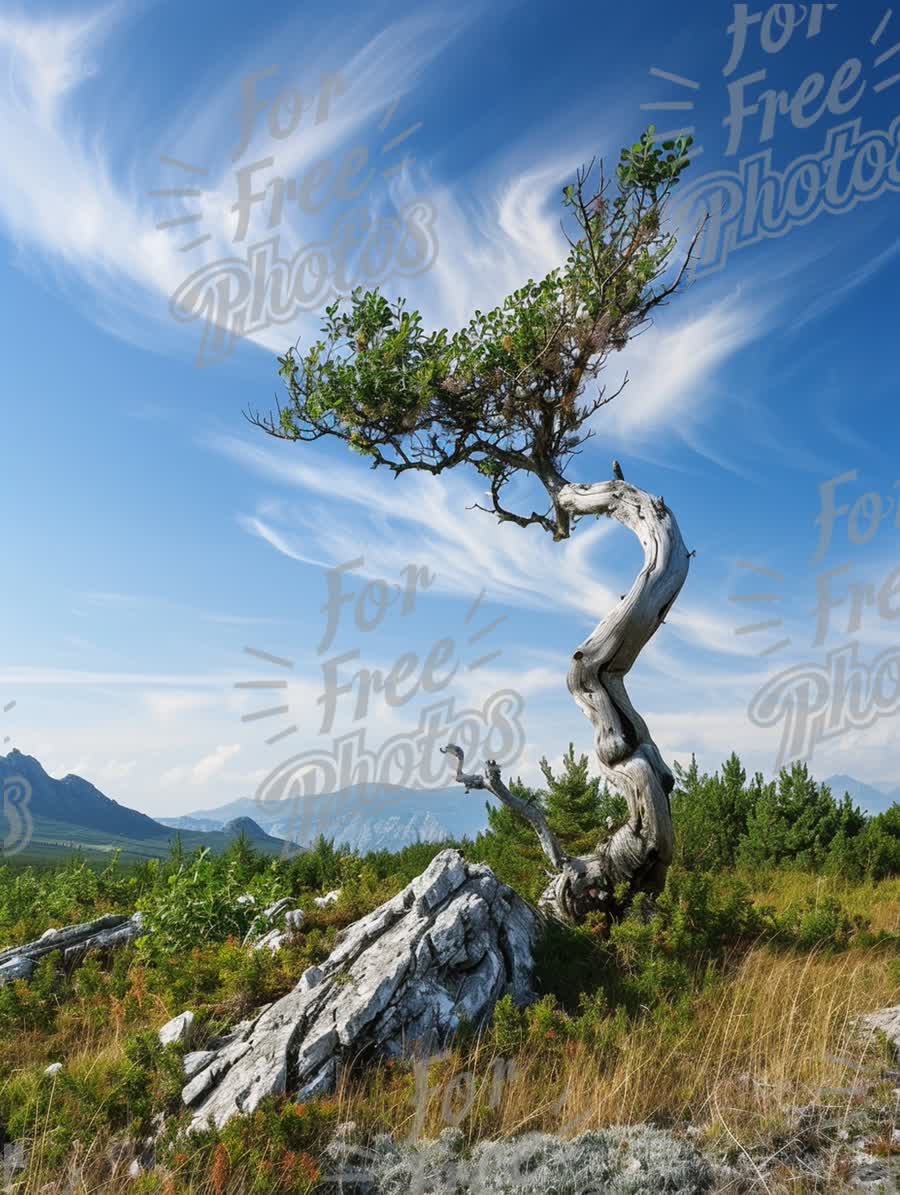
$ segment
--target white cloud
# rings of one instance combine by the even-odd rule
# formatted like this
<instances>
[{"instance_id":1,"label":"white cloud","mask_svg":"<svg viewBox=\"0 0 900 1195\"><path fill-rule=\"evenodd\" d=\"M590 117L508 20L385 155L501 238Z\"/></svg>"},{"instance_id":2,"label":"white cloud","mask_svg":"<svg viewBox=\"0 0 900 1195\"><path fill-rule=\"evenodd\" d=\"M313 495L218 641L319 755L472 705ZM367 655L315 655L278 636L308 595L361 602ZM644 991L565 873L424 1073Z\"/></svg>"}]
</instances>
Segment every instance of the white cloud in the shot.
<instances>
[{"instance_id":1,"label":"white cloud","mask_svg":"<svg viewBox=\"0 0 900 1195\"><path fill-rule=\"evenodd\" d=\"M370 519L390 519L390 535L374 534L365 538L364 564L357 571L360 576L394 578L409 564L426 565L436 577L432 590L471 599L484 587L492 600L551 613L574 612L593 623L605 615L632 580L641 556L626 531L607 519L583 522L571 539L555 545L538 527L525 529L499 524L493 516L465 509L480 498L479 491L462 477L408 474L377 487L370 485L371 471L350 461L317 466L302 460L230 437L215 437L210 445L264 478L302 490L308 495L303 504L262 502L256 515L239 517L242 526L291 558L331 568L361 555L361 531ZM667 623L684 643L736 657L753 657L753 647L734 634L735 620L682 598ZM316 509L314 498L328 499L322 511ZM601 581L597 574L601 566L609 580Z\"/></svg>"},{"instance_id":2,"label":"white cloud","mask_svg":"<svg viewBox=\"0 0 900 1195\"><path fill-rule=\"evenodd\" d=\"M100 764L92 773L90 778L92 782L102 789L104 784L115 784L130 777L134 772L137 765L137 760L120 760L110 759Z\"/></svg>"},{"instance_id":3,"label":"white cloud","mask_svg":"<svg viewBox=\"0 0 900 1195\"><path fill-rule=\"evenodd\" d=\"M757 338L765 328L767 318L762 308L740 298L740 293L728 293L676 321L665 315L650 329L633 339L624 351L612 358L617 378L628 372L629 383L619 398L597 412L594 421L606 434L626 443L640 442L697 420L705 407L716 395L715 382L718 373L729 358ZM619 381L610 383L610 392Z\"/></svg>"},{"instance_id":4,"label":"white cloud","mask_svg":"<svg viewBox=\"0 0 900 1195\"><path fill-rule=\"evenodd\" d=\"M189 114L158 134L155 146L141 139L142 158L167 154L207 169L202 195L188 200L153 197L137 182L147 168L126 154L121 180L110 163L124 154L85 125L76 101L78 84L91 76L121 10L112 6L73 17L42 20L22 13L0 17L0 67L5 57L13 86L0 93L0 124L4 129L6 155L4 185L0 193L0 220L29 263L39 260L54 268L63 266L89 286L97 303L96 320L129 340L143 336L137 316L152 317L157 341L166 315L166 301L191 273L269 235L267 210L258 204L244 242L236 246L232 209L237 187L230 153L237 138L232 124L243 78L260 69L258 56L239 76L217 80L220 89ZM434 5L370 34L362 46L360 27L339 17L318 30L317 54L305 31L303 48L323 75L338 70L352 85L352 97L318 127L308 122L301 135L275 144L278 174L290 178L324 158L346 152L375 117L383 114L392 102L409 94L425 70L473 17L470 9L447 14ZM199 211L211 239L187 257L179 251L185 234L155 227L159 222ZM255 137L240 160L242 164L274 154L264 115L258 116ZM299 236L301 244L324 234L325 225L305 216L301 233L296 221L284 223L285 242ZM166 190L197 181L162 163L149 189ZM282 345L282 329L266 329L255 338L261 346ZM318 326L318 316L305 316L298 326ZM285 88L295 81L286 77L277 81Z\"/></svg>"},{"instance_id":5,"label":"white cloud","mask_svg":"<svg viewBox=\"0 0 900 1195\"><path fill-rule=\"evenodd\" d=\"M220 775L229 761L241 751L239 743L219 746L192 765L177 766L167 770L160 778L160 782L165 788L187 783L196 787L207 783L214 777Z\"/></svg>"},{"instance_id":6,"label":"white cloud","mask_svg":"<svg viewBox=\"0 0 900 1195\"><path fill-rule=\"evenodd\" d=\"M234 164L230 156L237 135L233 112L242 81L259 70L259 47L240 75L222 81L220 91L158 137L159 151L205 166L209 172L201 196L179 201L154 199L135 187L135 163L120 182L109 165L115 149L81 128L75 97L121 13L110 7L82 16L45 22L21 15L0 20L0 50L8 52L20 94L0 98L0 120L8 136L7 174L0 198L0 216L19 245L75 270L105 307L96 317L112 330L133 338L141 333L126 323L132 311L163 319L166 301L193 270L234 255L269 232L263 205L258 205L245 242L233 243ZM439 254L433 268L404 286L409 298L437 326L467 323L476 307L487 310L530 277L541 277L564 260L569 249L559 225L561 186L596 147L594 130L579 119L566 133L544 131L541 145L529 134L506 146L477 172L477 185L453 189L436 180L418 152L414 170L389 181L381 198L398 203L416 179L438 212ZM262 112L257 117L254 138L240 160L243 164L276 153L279 174L294 178L312 164L347 151L390 105L427 81L427 69L472 20L476 10L457 9L452 16L436 7L419 11L369 35L340 20L317 31L321 71L336 70L352 85L344 107L338 100L327 122L304 125L301 135L273 144ZM758 314L732 296L715 307L635 342L617 364L630 368L643 398L604 409L606 433L635 437L682 416L704 398L704 383L727 356L758 333ZM201 211L212 240L186 257L178 251L185 236L155 228L158 220ZM275 326L250 335L261 347L280 350L301 332L318 332L319 315L305 312L290 326ZM301 244L328 232L327 223L304 217L302 226L286 220L283 237ZM162 168L151 190L184 185L188 180ZM187 329L193 341L199 334L199 324ZM154 146L142 146L152 161Z\"/></svg>"},{"instance_id":7,"label":"white cloud","mask_svg":"<svg viewBox=\"0 0 900 1195\"><path fill-rule=\"evenodd\" d=\"M233 758L241 749L240 744L232 744L217 747L215 751L198 761L191 770L191 783L196 784L204 784L213 776L221 772L229 760Z\"/></svg>"},{"instance_id":8,"label":"white cloud","mask_svg":"<svg viewBox=\"0 0 900 1195\"><path fill-rule=\"evenodd\" d=\"M39 19L7 13L0 16L0 46L12 52L14 69L10 72L11 98L22 110L31 111L38 124L47 128L55 116L61 98L94 73L94 67L88 57L88 50L98 43L111 24L112 6L64 20L57 15L52 18Z\"/></svg>"},{"instance_id":9,"label":"white cloud","mask_svg":"<svg viewBox=\"0 0 900 1195\"><path fill-rule=\"evenodd\" d=\"M160 721L170 721L187 712L208 707L220 700L213 693L181 692L164 692L152 691L144 694L144 699L153 717Z\"/></svg>"}]
</instances>

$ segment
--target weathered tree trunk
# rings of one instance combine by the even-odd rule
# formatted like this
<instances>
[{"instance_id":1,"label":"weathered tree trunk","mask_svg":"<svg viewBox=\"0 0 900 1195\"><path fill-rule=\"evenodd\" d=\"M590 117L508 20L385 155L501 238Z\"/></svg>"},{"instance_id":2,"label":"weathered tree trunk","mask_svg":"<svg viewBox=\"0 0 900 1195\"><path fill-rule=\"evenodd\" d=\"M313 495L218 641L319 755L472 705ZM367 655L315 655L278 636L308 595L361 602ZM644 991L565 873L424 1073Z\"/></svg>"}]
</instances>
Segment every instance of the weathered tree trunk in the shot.
<instances>
[{"instance_id":1,"label":"weathered tree trunk","mask_svg":"<svg viewBox=\"0 0 900 1195\"><path fill-rule=\"evenodd\" d=\"M656 894L663 888L674 845L669 795L675 780L655 745L644 721L632 705L622 682L643 648L659 627L679 594L688 572L689 557L675 519L663 501L621 480L615 480L591 485L564 485L555 496L556 505L574 517L600 513L616 519L636 533L644 548L645 562L629 592L572 655L567 681L569 691L594 728L597 759L602 777L626 798L630 818L588 858L572 858L561 848L540 810L510 793L494 760L487 760L483 776L462 773L463 751L451 743L444 750L457 758L457 778L468 788L485 788L532 823L555 873L540 900L541 908L563 921L579 922L593 909L619 916L639 890Z\"/></svg>"},{"instance_id":2,"label":"weathered tree trunk","mask_svg":"<svg viewBox=\"0 0 900 1195\"><path fill-rule=\"evenodd\" d=\"M37 941L0 951L0 986L18 979L29 979L37 962L46 955L56 952L61 954L64 965L69 968L80 963L86 954L95 951L105 951L128 944L137 938L143 929L143 914L137 913L130 916L113 914L106 915L92 921L60 929L49 929Z\"/></svg>"}]
</instances>

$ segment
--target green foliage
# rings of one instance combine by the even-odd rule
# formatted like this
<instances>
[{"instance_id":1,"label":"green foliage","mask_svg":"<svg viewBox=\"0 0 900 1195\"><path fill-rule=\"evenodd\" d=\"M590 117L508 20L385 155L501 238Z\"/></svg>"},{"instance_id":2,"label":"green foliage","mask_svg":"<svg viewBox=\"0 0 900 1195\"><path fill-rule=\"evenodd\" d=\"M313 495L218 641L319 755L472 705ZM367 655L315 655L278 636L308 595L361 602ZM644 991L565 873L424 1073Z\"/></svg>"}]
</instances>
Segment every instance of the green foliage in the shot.
<instances>
[{"instance_id":1,"label":"green foliage","mask_svg":"<svg viewBox=\"0 0 900 1195\"><path fill-rule=\"evenodd\" d=\"M510 791L524 801L536 804L543 810L550 826L565 849L575 855L590 853L610 832L607 821L620 824L628 814L625 799L604 787L600 792L599 778L588 776L588 757L582 754L577 760L571 742L560 775L555 776L546 759L539 761L547 784L543 789L531 789L518 779L510 783ZM467 857L489 865L501 879L531 900L536 900L546 885L546 860L531 825L506 805L486 803L488 827L466 851Z\"/></svg>"},{"instance_id":2,"label":"green foliage","mask_svg":"<svg viewBox=\"0 0 900 1195\"><path fill-rule=\"evenodd\" d=\"M147 865L121 867L116 851L103 869L75 854L63 866L14 868L8 865L0 866L0 934L9 942L33 940L50 927L73 923L123 908L134 908L134 903L153 881L152 874Z\"/></svg>"},{"instance_id":3,"label":"green foliage","mask_svg":"<svg viewBox=\"0 0 900 1195\"><path fill-rule=\"evenodd\" d=\"M748 816L752 807L752 794L745 786L746 772L733 752L720 771L711 776L699 774L695 756L687 770L675 763L676 786L671 795L672 811L676 842L676 860L686 866L710 869L734 866L739 844L746 835Z\"/></svg>"},{"instance_id":4,"label":"green foliage","mask_svg":"<svg viewBox=\"0 0 900 1195\"><path fill-rule=\"evenodd\" d=\"M576 762L574 754L574 744L570 743L563 761L563 771L560 777L555 777L546 759L542 757L540 765L547 783L543 803L549 825L565 848L574 854L584 853L596 844L602 826L599 803L599 779L588 777L588 756L583 753Z\"/></svg>"},{"instance_id":5,"label":"green foliage","mask_svg":"<svg viewBox=\"0 0 900 1195\"><path fill-rule=\"evenodd\" d=\"M232 1119L222 1130L209 1129L192 1135L189 1151L174 1128L164 1138L160 1151L162 1158L179 1176L179 1189L198 1189L224 1192L232 1189L252 1192L256 1195L300 1195L313 1189L322 1175L316 1159L333 1137L337 1116L337 1105L334 1101L312 1099L301 1104L281 1098L269 1097L253 1113Z\"/></svg>"},{"instance_id":6,"label":"green foliage","mask_svg":"<svg viewBox=\"0 0 900 1195\"><path fill-rule=\"evenodd\" d=\"M846 793L839 801L825 784L816 784L805 763L782 769L777 778L768 784L758 772L749 783L738 756L734 752L713 777L699 771L695 757L687 769L675 763L676 786L671 796L676 845L676 861L683 866L710 869L738 867L752 868L791 867L809 870L824 870L859 878L863 875L883 876L897 872L900 861L900 810L867 820Z\"/></svg>"},{"instance_id":7,"label":"green foliage","mask_svg":"<svg viewBox=\"0 0 900 1195\"><path fill-rule=\"evenodd\" d=\"M653 125L619 158L612 195L601 168L598 188L586 187L594 162L563 189L562 203L577 228L566 262L539 281L530 279L489 313L476 310L468 325L451 334L447 328L426 332L420 312L407 310L402 296L393 304L378 291L354 290L344 311L340 300L325 308L322 336L301 354L293 346L278 358L278 373L287 388L287 402L270 416L249 415L250 421L276 437L308 441L331 435L394 474L413 468L436 473L466 462L491 479L492 511L502 520L538 524L558 538L569 535L569 521L551 500L567 462L591 433L581 429L607 399L603 394L579 406L585 385L600 372L609 354L620 349L681 282L681 273L664 282L676 241L662 229L667 202L687 165L690 136L657 144ZM543 485L552 503L547 514L518 515L501 505L500 495L515 474L527 472Z\"/></svg>"},{"instance_id":8,"label":"green foliage","mask_svg":"<svg viewBox=\"0 0 900 1195\"><path fill-rule=\"evenodd\" d=\"M609 945L620 994L629 1004L678 999L687 994L711 962L722 962L732 950L744 947L774 927L769 916L753 904L748 888L733 877L671 869L665 890L654 903L644 894L639 894L625 919L611 927Z\"/></svg>"},{"instance_id":9,"label":"green foliage","mask_svg":"<svg viewBox=\"0 0 900 1195\"><path fill-rule=\"evenodd\" d=\"M865 819L847 795L837 802L826 785L816 783L803 762L781 771L776 782L760 786L747 819L747 831L738 853L739 861L750 866L779 866L789 863L800 868L819 869L828 861L832 846L838 841L844 844L858 836L865 826Z\"/></svg>"},{"instance_id":10,"label":"green foliage","mask_svg":"<svg viewBox=\"0 0 900 1195\"><path fill-rule=\"evenodd\" d=\"M655 127L651 126L630 149L624 148L621 152L617 175L624 190L633 187L647 191L655 199L662 188L671 186L678 181L682 172L689 164L687 153L694 139L689 135L683 135L674 140L667 140L658 147L655 143Z\"/></svg>"},{"instance_id":11,"label":"green foliage","mask_svg":"<svg viewBox=\"0 0 900 1195\"><path fill-rule=\"evenodd\" d=\"M39 960L28 982L21 980L0 987L0 1033L14 1033L37 1029L48 1029L53 1023L63 987L59 952L53 952Z\"/></svg>"},{"instance_id":12,"label":"green foliage","mask_svg":"<svg viewBox=\"0 0 900 1195\"><path fill-rule=\"evenodd\" d=\"M289 992L306 967L327 957L341 928L386 900L422 871L446 844L425 844L360 856L323 838L308 852L274 861L239 841L222 857L174 850L171 859L135 866L90 867L77 858L64 868L4 868L0 920L6 941L32 936L52 925L142 906L162 931L155 949L147 942L87 958L68 974L55 953L40 961L31 982L0 987L0 1141L23 1139L35 1152L34 1174L61 1174L81 1143L147 1136L161 1111L171 1119L157 1156L180 1190L259 1192L264 1195L313 1190L327 1164L323 1154L339 1112L334 1102L270 1100L254 1114L186 1143L175 1136L183 1125L181 1047L160 1048L155 1032L163 1021L188 1007L197 1012L195 1049L254 1009ZM875 945L885 968L899 976L896 934L869 934L859 894L850 901L825 873L879 877L897 873L900 806L869 820L794 769L769 786L759 777L748 783L739 760L733 755L712 779L694 765L680 774L672 805L683 850L656 902L640 896L625 919L612 925L597 913L577 928L548 923L536 950L538 1001L526 1009L501 999L488 1030L465 1026L453 1045L458 1052L475 1051L487 1033L490 1046L506 1058L537 1059L548 1075L557 1075L587 1048L596 1064L614 1060L643 1031L677 1048L703 995L723 982L753 946L781 955L832 952ZM532 790L517 781L510 786L523 800L539 801L567 846L592 843L625 813L620 798L602 793L571 745L558 776L545 769L546 789ZM543 857L531 827L506 807L491 805L485 834L462 846L468 858L481 857L521 894L535 900L546 882ZM261 906L283 895L293 897L307 913L299 939L276 954L244 950L238 940ZM822 875L815 892L789 874L783 877L790 902L778 914L754 901L733 862L756 859L750 879L777 888L770 868L816 868ZM340 885L341 900L320 910L311 903L313 895ZM135 1192L163 1192L163 1179L150 1174L134 1182ZM384 1123L376 1099L362 1117L377 1132ZM412 1099L413 1076L399 1068L378 1082L407 1081ZM43 1075L48 1061L64 1062L58 1076ZM255 893L255 905L237 905L236 896Z\"/></svg>"},{"instance_id":13,"label":"green foliage","mask_svg":"<svg viewBox=\"0 0 900 1195\"><path fill-rule=\"evenodd\" d=\"M778 932L800 950L809 950L816 948L837 950L846 949L854 935L866 929L868 924L864 918L850 915L839 900L831 896L820 898L808 895L799 907L791 908L777 920Z\"/></svg>"},{"instance_id":14,"label":"green foliage","mask_svg":"<svg viewBox=\"0 0 900 1195\"><path fill-rule=\"evenodd\" d=\"M551 920L546 924L535 949L536 976L542 991L553 995L563 1008L575 1011L579 993L604 987L609 979L609 956L602 939L607 926L598 918L593 917L581 926L569 926Z\"/></svg>"},{"instance_id":15,"label":"green foliage","mask_svg":"<svg viewBox=\"0 0 900 1195\"><path fill-rule=\"evenodd\" d=\"M474 843L465 847L466 857L472 861L487 864L503 882L508 884L529 900L536 901L546 883L546 860L535 834L529 823L507 806L485 802L489 828L478 835ZM543 807L543 793L522 784L520 778L509 783L510 792L524 801Z\"/></svg>"},{"instance_id":16,"label":"green foliage","mask_svg":"<svg viewBox=\"0 0 900 1195\"><path fill-rule=\"evenodd\" d=\"M512 1056L524 1045L527 1035L527 1028L523 1010L514 1003L511 995L507 994L496 1003L491 1028L492 1039L496 1049L502 1056Z\"/></svg>"},{"instance_id":17,"label":"green foliage","mask_svg":"<svg viewBox=\"0 0 900 1195\"><path fill-rule=\"evenodd\" d=\"M169 953L188 943L193 944L220 941L232 936L243 937L251 927L260 908L286 894L277 861L271 861L263 872L258 869L259 858L239 840L220 856L214 858L206 847L188 860L183 860L166 878L164 886L153 889L140 902L138 906L145 916L146 934L139 941L143 953ZM240 903L239 897L252 895L254 902Z\"/></svg>"},{"instance_id":18,"label":"green foliage","mask_svg":"<svg viewBox=\"0 0 900 1195\"><path fill-rule=\"evenodd\" d=\"M122 1052L113 1059L98 1057L91 1067L65 1068L53 1077L34 1070L21 1071L0 1087L0 1125L10 1139L32 1138L36 1126L43 1126L38 1144L43 1164L52 1174L71 1157L76 1141L90 1142L101 1128L145 1136L152 1128L153 1113L177 1111L182 1080L180 1051L171 1047L164 1051L153 1032L143 1031L127 1036Z\"/></svg>"},{"instance_id":19,"label":"green foliage","mask_svg":"<svg viewBox=\"0 0 900 1195\"><path fill-rule=\"evenodd\" d=\"M877 880L900 874L900 805L894 803L885 811L867 820L861 832L853 834L842 828L830 843L825 871L858 879L867 876Z\"/></svg>"}]
</instances>

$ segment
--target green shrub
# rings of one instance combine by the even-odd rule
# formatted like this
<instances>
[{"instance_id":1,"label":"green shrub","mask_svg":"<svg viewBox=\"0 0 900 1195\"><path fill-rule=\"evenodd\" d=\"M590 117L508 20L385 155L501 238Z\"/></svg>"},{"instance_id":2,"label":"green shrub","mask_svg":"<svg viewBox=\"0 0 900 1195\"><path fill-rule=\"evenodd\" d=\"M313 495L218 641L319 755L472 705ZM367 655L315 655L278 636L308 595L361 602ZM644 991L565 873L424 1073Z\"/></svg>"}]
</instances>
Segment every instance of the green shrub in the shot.
<instances>
[{"instance_id":1,"label":"green shrub","mask_svg":"<svg viewBox=\"0 0 900 1195\"><path fill-rule=\"evenodd\" d=\"M514 1002L511 995L506 994L497 1002L494 1009L491 1032L495 1048L502 1056L511 1056L519 1050L526 1040L527 1030L524 1013Z\"/></svg>"},{"instance_id":2,"label":"green shrub","mask_svg":"<svg viewBox=\"0 0 900 1195\"><path fill-rule=\"evenodd\" d=\"M762 787L748 817L747 832L738 852L738 861L753 867L776 867L788 865L802 869L817 870L827 864L832 846L837 842L844 846L863 832L867 820L847 794L837 802L827 785L815 783L805 763L795 763L790 770L782 769L776 782Z\"/></svg>"},{"instance_id":3,"label":"green shrub","mask_svg":"<svg viewBox=\"0 0 900 1195\"><path fill-rule=\"evenodd\" d=\"M830 896L823 897L807 896L800 906L790 909L777 920L779 933L799 949L808 950L815 948L845 949L855 934L867 928L869 924L864 918L850 915L838 900Z\"/></svg>"},{"instance_id":4,"label":"green shrub","mask_svg":"<svg viewBox=\"0 0 900 1195\"><path fill-rule=\"evenodd\" d=\"M146 930L139 947L144 956L182 952L186 945L222 941L230 937L243 938L257 917L259 909L285 895L284 882L275 861L261 871L254 868L255 858L237 846L217 859L205 847L189 860L184 860L140 901L139 906L145 918ZM254 896L254 903L240 903L238 898L246 894Z\"/></svg>"}]
</instances>

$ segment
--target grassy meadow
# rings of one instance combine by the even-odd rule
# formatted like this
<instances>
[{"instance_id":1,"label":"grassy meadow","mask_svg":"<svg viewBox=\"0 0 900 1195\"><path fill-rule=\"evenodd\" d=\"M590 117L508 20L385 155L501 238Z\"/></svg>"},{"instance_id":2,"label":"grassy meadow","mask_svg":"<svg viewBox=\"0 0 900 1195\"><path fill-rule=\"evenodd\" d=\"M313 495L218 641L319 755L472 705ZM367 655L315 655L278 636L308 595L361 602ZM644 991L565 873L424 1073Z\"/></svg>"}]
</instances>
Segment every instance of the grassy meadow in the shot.
<instances>
[{"instance_id":1,"label":"grassy meadow","mask_svg":"<svg viewBox=\"0 0 900 1195\"><path fill-rule=\"evenodd\" d=\"M261 856L240 840L222 855L174 853L166 860L0 867L0 946L28 941L49 928L109 912L145 911L147 936L106 958L91 957L67 975L52 955L40 963L31 982L0 987L0 1152L20 1143L25 1169L6 1168L7 1189L18 1195L46 1192L273 1193L325 1190L325 1149L340 1124L352 1120L366 1139L387 1132L404 1139L432 1138L449 1125L460 1128L468 1145L540 1129L568 1136L609 1125L650 1124L668 1128L759 1176L761 1192L840 1190L847 1165L840 1134L863 1136L871 1154L892 1154L899 1082L885 1039L863 1037L854 1026L858 1015L900 1002L900 870L891 859L891 820L865 819L797 770L771 787L756 785L729 761L714 777L682 772L672 801L680 849L665 891L652 907L643 899L616 925L595 916L577 928L548 927L537 952L538 1002L523 1010L501 1000L490 1027L464 1026L439 1059L370 1064L345 1073L332 1097L304 1102L278 1098L217 1132L180 1136L181 1047L159 1047L157 1028L188 1007L198 1015L196 1048L262 1004L289 992L306 966L326 958L340 929L398 892L447 844L426 844L359 857L321 839L312 850L284 860ZM518 791L543 803L556 831L575 850L623 811L571 755L564 773L538 792ZM487 862L528 900L541 891L540 855L530 830L504 809L496 809L484 834L458 845L470 860ZM235 899L248 891L261 902L291 895L307 913L299 941L274 955L240 947L253 910ZM155 1134L166 1116L152 1167L129 1178L133 1153L123 1143ZM805 785L819 812L801 828L794 808ZM829 1142L829 1175L813 1174L807 1158ZM312 897L340 886L339 901L318 909Z\"/></svg>"}]
</instances>

